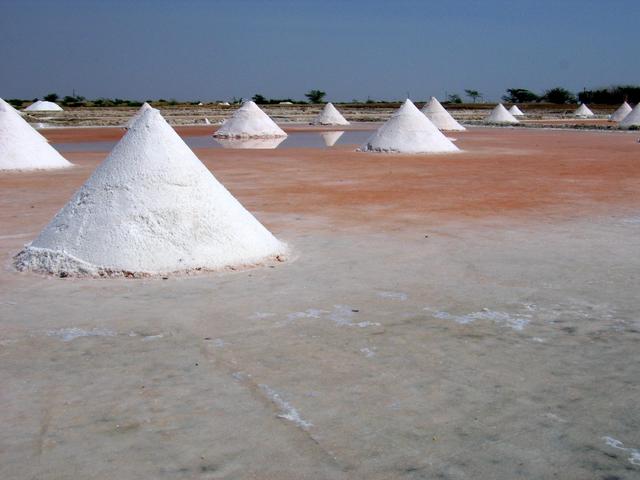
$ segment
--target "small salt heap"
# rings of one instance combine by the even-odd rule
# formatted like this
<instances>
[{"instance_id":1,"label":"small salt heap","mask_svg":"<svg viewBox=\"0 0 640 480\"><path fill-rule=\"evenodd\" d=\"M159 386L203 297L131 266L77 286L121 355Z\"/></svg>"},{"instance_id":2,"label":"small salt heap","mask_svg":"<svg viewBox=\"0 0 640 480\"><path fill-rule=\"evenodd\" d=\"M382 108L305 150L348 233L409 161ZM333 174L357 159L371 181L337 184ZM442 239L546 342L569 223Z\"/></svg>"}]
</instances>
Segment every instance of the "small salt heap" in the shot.
<instances>
[{"instance_id":1,"label":"small salt heap","mask_svg":"<svg viewBox=\"0 0 640 480\"><path fill-rule=\"evenodd\" d=\"M273 120L252 101L247 101L234 113L230 119L226 120L218 130L213 135L216 137L279 137L287 135Z\"/></svg>"},{"instance_id":2,"label":"small salt heap","mask_svg":"<svg viewBox=\"0 0 640 480\"><path fill-rule=\"evenodd\" d=\"M24 109L26 111L64 111L60 106L53 102L47 101L43 101L39 100Z\"/></svg>"},{"instance_id":3,"label":"small salt heap","mask_svg":"<svg viewBox=\"0 0 640 480\"><path fill-rule=\"evenodd\" d=\"M512 105L508 111L510 113L515 117L522 116L526 115L519 109L517 105Z\"/></svg>"},{"instance_id":4,"label":"small salt heap","mask_svg":"<svg viewBox=\"0 0 640 480\"><path fill-rule=\"evenodd\" d=\"M286 253L286 246L277 239L224 188L155 109L149 109L131 127L105 160L31 244L15 257L15 268L62 275L141 276L182 271L215 270L260 264L277 258Z\"/></svg>"},{"instance_id":5,"label":"small salt heap","mask_svg":"<svg viewBox=\"0 0 640 480\"><path fill-rule=\"evenodd\" d=\"M594 113L584 104L580 104L580 106L574 111L573 115L577 117L581 117L584 118L589 117L593 117Z\"/></svg>"},{"instance_id":6,"label":"small salt heap","mask_svg":"<svg viewBox=\"0 0 640 480\"><path fill-rule=\"evenodd\" d=\"M349 123L339 111L335 107L330 101L324 107L318 115L311 123L315 125L349 125Z\"/></svg>"},{"instance_id":7,"label":"small salt heap","mask_svg":"<svg viewBox=\"0 0 640 480\"><path fill-rule=\"evenodd\" d=\"M498 104L485 119L485 123L510 124L518 124L519 122L502 104Z\"/></svg>"},{"instance_id":8,"label":"small salt heap","mask_svg":"<svg viewBox=\"0 0 640 480\"><path fill-rule=\"evenodd\" d=\"M632 110L620 123L620 127L625 128L636 127L640 127L640 103L638 103Z\"/></svg>"},{"instance_id":9,"label":"small salt heap","mask_svg":"<svg viewBox=\"0 0 640 480\"><path fill-rule=\"evenodd\" d=\"M26 170L51 169L71 167L73 165L62 157L54 148L50 146L47 140L24 120L17 111L7 103L0 99L0 170Z\"/></svg>"},{"instance_id":10,"label":"small salt heap","mask_svg":"<svg viewBox=\"0 0 640 480\"><path fill-rule=\"evenodd\" d=\"M432 153L455 152L460 151L451 141L444 136L426 116L415 107L411 100L407 99L401 107L392 115L390 119L377 130L358 150L363 151L406 153Z\"/></svg>"},{"instance_id":11,"label":"small salt heap","mask_svg":"<svg viewBox=\"0 0 640 480\"><path fill-rule=\"evenodd\" d=\"M631 106L625 101L609 118L612 121L619 122L623 120L632 110Z\"/></svg>"},{"instance_id":12,"label":"small salt heap","mask_svg":"<svg viewBox=\"0 0 640 480\"><path fill-rule=\"evenodd\" d=\"M464 131L467 129L459 124L441 104L435 97L431 97L428 103L423 107L422 111L438 129L446 131Z\"/></svg>"}]
</instances>

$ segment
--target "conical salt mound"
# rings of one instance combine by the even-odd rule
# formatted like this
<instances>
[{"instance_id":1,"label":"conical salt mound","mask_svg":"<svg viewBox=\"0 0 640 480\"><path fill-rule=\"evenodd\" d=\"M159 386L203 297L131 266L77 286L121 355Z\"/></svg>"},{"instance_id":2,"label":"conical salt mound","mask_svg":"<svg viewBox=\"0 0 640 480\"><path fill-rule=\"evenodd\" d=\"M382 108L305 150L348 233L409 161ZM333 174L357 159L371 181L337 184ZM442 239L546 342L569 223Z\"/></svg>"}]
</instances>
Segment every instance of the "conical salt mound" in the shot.
<instances>
[{"instance_id":1,"label":"conical salt mound","mask_svg":"<svg viewBox=\"0 0 640 480\"><path fill-rule=\"evenodd\" d=\"M45 101L38 100L23 110L28 111L64 111L60 106L53 102Z\"/></svg>"},{"instance_id":2,"label":"conical salt mound","mask_svg":"<svg viewBox=\"0 0 640 480\"><path fill-rule=\"evenodd\" d=\"M317 117L310 123L320 125L349 125L349 123L343 116L335 107L332 103L328 102L324 107Z\"/></svg>"},{"instance_id":3,"label":"conical salt mound","mask_svg":"<svg viewBox=\"0 0 640 480\"><path fill-rule=\"evenodd\" d=\"M230 119L226 120L223 124L214 134L214 136L221 137L273 137L288 136L285 132L263 111L252 101L247 101L234 113Z\"/></svg>"},{"instance_id":4,"label":"conical salt mound","mask_svg":"<svg viewBox=\"0 0 640 480\"><path fill-rule=\"evenodd\" d=\"M419 111L408 98L403 105L392 115L390 119L377 130L358 150L364 151L408 153L432 153L453 152L460 151L451 141L446 138L424 114Z\"/></svg>"},{"instance_id":5,"label":"conical salt mound","mask_svg":"<svg viewBox=\"0 0 640 480\"><path fill-rule=\"evenodd\" d=\"M590 117L594 116L593 112L584 104L580 104L580 105L574 112L574 116L581 117Z\"/></svg>"},{"instance_id":6,"label":"conical salt mound","mask_svg":"<svg viewBox=\"0 0 640 480\"><path fill-rule=\"evenodd\" d=\"M327 147L331 147L335 145L345 132L343 131L331 131L329 132L325 132L321 133L321 137L322 137L324 142Z\"/></svg>"},{"instance_id":7,"label":"conical salt mound","mask_svg":"<svg viewBox=\"0 0 640 480\"><path fill-rule=\"evenodd\" d=\"M0 99L0 111L7 111L15 113L17 116L21 117L21 113L17 110L11 105L5 101L1 98Z\"/></svg>"},{"instance_id":8,"label":"conical salt mound","mask_svg":"<svg viewBox=\"0 0 640 480\"><path fill-rule=\"evenodd\" d=\"M491 112L489 116L486 117L485 122L488 123L515 124L520 123L502 104L498 104Z\"/></svg>"},{"instance_id":9,"label":"conical salt mound","mask_svg":"<svg viewBox=\"0 0 640 480\"><path fill-rule=\"evenodd\" d=\"M640 127L640 103L638 103L632 110L620 123L620 127L625 128L636 127Z\"/></svg>"},{"instance_id":10,"label":"conical salt mound","mask_svg":"<svg viewBox=\"0 0 640 480\"><path fill-rule=\"evenodd\" d=\"M125 128L129 128L148 110L153 108L149 103L145 102L144 102L142 106L139 109L127 122L125 126Z\"/></svg>"},{"instance_id":11,"label":"conical salt mound","mask_svg":"<svg viewBox=\"0 0 640 480\"><path fill-rule=\"evenodd\" d=\"M20 270L29 270L64 275L109 275L140 276L181 271L214 270L257 264L284 254L287 246L280 242L237 201L215 178L154 108L144 113L91 176L33 242L15 257L15 266Z\"/></svg>"},{"instance_id":12,"label":"conical salt mound","mask_svg":"<svg viewBox=\"0 0 640 480\"><path fill-rule=\"evenodd\" d=\"M520 116L524 116L524 113L519 109L517 105L513 105L508 111L510 113L515 117Z\"/></svg>"},{"instance_id":13,"label":"conical salt mound","mask_svg":"<svg viewBox=\"0 0 640 480\"><path fill-rule=\"evenodd\" d=\"M65 159L51 146L45 138L28 124L10 105L3 101L0 105L0 170L28 170L64 168L73 165Z\"/></svg>"},{"instance_id":14,"label":"conical salt mound","mask_svg":"<svg viewBox=\"0 0 640 480\"><path fill-rule=\"evenodd\" d=\"M608 118L612 121L620 122L621 121L632 111L632 109L626 101Z\"/></svg>"},{"instance_id":15,"label":"conical salt mound","mask_svg":"<svg viewBox=\"0 0 640 480\"><path fill-rule=\"evenodd\" d=\"M435 97L431 97L428 103L423 107L422 111L438 129L446 131L464 131L467 129L459 124L440 103Z\"/></svg>"}]
</instances>

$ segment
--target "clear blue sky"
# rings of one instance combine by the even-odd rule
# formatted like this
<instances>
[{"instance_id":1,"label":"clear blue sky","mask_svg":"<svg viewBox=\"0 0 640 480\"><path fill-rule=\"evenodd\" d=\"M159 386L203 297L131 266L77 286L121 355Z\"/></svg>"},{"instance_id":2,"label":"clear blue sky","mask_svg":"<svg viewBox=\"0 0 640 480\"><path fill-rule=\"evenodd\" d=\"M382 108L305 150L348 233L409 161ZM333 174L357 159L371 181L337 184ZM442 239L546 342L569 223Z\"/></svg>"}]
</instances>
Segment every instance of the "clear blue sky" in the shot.
<instances>
[{"instance_id":1,"label":"clear blue sky","mask_svg":"<svg viewBox=\"0 0 640 480\"><path fill-rule=\"evenodd\" d=\"M218 1L116 0L60 0L54 1L0 0L0 98L35 98L50 92L69 95L73 90L87 97L165 98L210 100L249 97L258 92L268 97L304 98L304 93L315 88L326 90L329 100L374 99L403 99L408 91L415 100L471 89L480 90L487 99L497 99L508 87L521 87L539 91L559 85L574 90L620 83L640 84L639 38L640 0L369 0L222 0Z\"/></svg>"}]
</instances>

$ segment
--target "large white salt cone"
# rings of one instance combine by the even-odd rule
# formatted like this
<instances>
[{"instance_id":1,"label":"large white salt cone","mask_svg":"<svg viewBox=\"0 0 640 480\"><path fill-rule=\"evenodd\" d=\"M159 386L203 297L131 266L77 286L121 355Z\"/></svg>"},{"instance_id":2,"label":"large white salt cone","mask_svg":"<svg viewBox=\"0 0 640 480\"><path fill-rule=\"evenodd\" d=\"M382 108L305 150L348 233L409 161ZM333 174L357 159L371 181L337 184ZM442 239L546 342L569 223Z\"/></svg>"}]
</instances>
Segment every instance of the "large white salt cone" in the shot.
<instances>
[{"instance_id":1,"label":"large white salt cone","mask_svg":"<svg viewBox=\"0 0 640 480\"><path fill-rule=\"evenodd\" d=\"M61 156L62 155L51 146L45 138L27 123L13 107L3 101L0 105L0 170L37 170L67 168L73 165Z\"/></svg>"},{"instance_id":2,"label":"large white salt cone","mask_svg":"<svg viewBox=\"0 0 640 480\"><path fill-rule=\"evenodd\" d=\"M252 101L247 101L227 120L223 124L213 135L216 137L279 137L287 135L271 118Z\"/></svg>"},{"instance_id":3,"label":"large white salt cone","mask_svg":"<svg viewBox=\"0 0 640 480\"><path fill-rule=\"evenodd\" d=\"M512 114L514 117L523 116L525 115L519 108L517 105L512 105L508 110L508 112Z\"/></svg>"},{"instance_id":4,"label":"large white salt cone","mask_svg":"<svg viewBox=\"0 0 640 480\"><path fill-rule=\"evenodd\" d=\"M619 122L623 120L632 110L631 106L625 101L620 106L609 118L612 121Z\"/></svg>"},{"instance_id":5,"label":"large white salt cone","mask_svg":"<svg viewBox=\"0 0 640 480\"><path fill-rule=\"evenodd\" d=\"M435 97L431 97L428 103L423 107L422 111L437 128L444 131L465 131L466 129L450 115L450 114L440 103Z\"/></svg>"},{"instance_id":6,"label":"large white salt cone","mask_svg":"<svg viewBox=\"0 0 640 480\"><path fill-rule=\"evenodd\" d=\"M485 119L485 123L500 124L518 124L519 122L502 104L498 104Z\"/></svg>"},{"instance_id":7,"label":"large white salt cone","mask_svg":"<svg viewBox=\"0 0 640 480\"><path fill-rule=\"evenodd\" d=\"M363 151L407 153L435 153L456 152L460 150L436 128L433 124L408 98L401 107L392 115L390 119L377 130L358 150Z\"/></svg>"},{"instance_id":8,"label":"large white salt cone","mask_svg":"<svg viewBox=\"0 0 640 480\"><path fill-rule=\"evenodd\" d=\"M153 108L149 103L145 102L144 102L140 108L138 110L127 122L125 126L126 129L130 128L147 110L153 109Z\"/></svg>"},{"instance_id":9,"label":"large white salt cone","mask_svg":"<svg viewBox=\"0 0 640 480\"><path fill-rule=\"evenodd\" d=\"M37 111L50 112L59 111L63 111L62 107L55 103L54 102L38 100L24 109L26 111L31 111L29 112Z\"/></svg>"},{"instance_id":10,"label":"large white salt cone","mask_svg":"<svg viewBox=\"0 0 640 480\"><path fill-rule=\"evenodd\" d=\"M584 118L589 117L593 117L594 113L584 104L580 104L580 106L574 111L573 115L575 116Z\"/></svg>"},{"instance_id":11,"label":"large white salt cone","mask_svg":"<svg viewBox=\"0 0 640 480\"><path fill-rule=\"evenodd\" d=\"M15 266L19 269L65 275L112 275L137 276L206 270L218 270L259 264L279 258L286 253L286 245L279 241L224 188L155 109L146 111L132 126L104 161L32 243L15 257Z\"/></svg>"},{"instance_id":12,"label":"large white salt cone","mask_svg":"<svg viewBox=\"0 0 640 480\"><path fill-rule=\"evenodd\" d=\"M315 125L349 125L349 123L339 111L335 107L332 103L328 102L324 107L318 115L311 123Z\"/></svg>"},{"instance_id":13,"label":"large white salt cone","mask_svg":"<svg viewBox=\"0 0 640 480\"><path fill-rule=\"evenodd\" d=\"M620 127L625 128L640 127L640 103L638 103L632 110L620 123Z\"/></svg>"}]
</instances>

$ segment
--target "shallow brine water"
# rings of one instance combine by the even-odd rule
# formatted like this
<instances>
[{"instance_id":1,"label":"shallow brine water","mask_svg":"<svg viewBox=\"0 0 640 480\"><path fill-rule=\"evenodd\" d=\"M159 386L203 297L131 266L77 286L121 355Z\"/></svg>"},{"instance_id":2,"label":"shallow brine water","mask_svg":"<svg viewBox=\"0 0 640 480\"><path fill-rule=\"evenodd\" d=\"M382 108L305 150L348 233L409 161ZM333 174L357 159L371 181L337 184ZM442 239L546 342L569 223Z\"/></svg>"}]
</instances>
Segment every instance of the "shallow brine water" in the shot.
<instances>
[{"instance_id":1,"label":"shallow brine water","mask_svg":"<svg viewBox=\"0 0 640 480\"><path fill-rule=\"evenodd\" d=\"M210 135L185 137L184 140L190 148L216 148L249 149L298 148L328 148L339 145L361 145L372 135L372 131L341 131L319 132L294 132L285 137L278 138L222 139L217 139ZM52 144L59 152L106 151L110 151L115 145L117 141L100 141L96 142L68 143Z\"/></svg>"}]
</instances>

